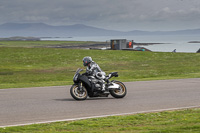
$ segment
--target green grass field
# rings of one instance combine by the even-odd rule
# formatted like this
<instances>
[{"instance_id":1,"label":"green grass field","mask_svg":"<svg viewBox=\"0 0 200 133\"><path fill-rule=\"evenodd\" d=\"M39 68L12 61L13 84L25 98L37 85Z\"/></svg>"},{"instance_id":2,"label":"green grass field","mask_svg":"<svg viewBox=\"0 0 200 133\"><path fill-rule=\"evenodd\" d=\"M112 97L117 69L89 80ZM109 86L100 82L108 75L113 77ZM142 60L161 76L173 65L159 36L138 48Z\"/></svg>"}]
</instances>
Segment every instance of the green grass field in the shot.
<instances>
[{"instance_id":1,"label":"green grass field","mask_svg":"<svg viewBox=\"0 0 200 133\"><path fill-rule=\"evenodd\" d=\"M8 47L0 47L0 89L7 88L32 87L41 86L48 86L67 85L72 84L72 79L76 69L80 67L84 69L82 62L82 58L85 56L91 56L95 62L97 62L99 65L107 74L114 71L118 71L119 75L118 80L125 81L152 80L165 79L188 78L200 78L200 54L196 53L170 53L148 52L119 51L107 50L94 50L72 49L44 48L40 48ZM44 44L47 42L43 42Z\"/></svg>"},{"instance_id":2,"label":"green grass field","mask_svg":"<svg viewBox=\"0 0 200 133\"><path fill-rule=\"evenodd\" d=\"M4 42L0 41L0 89L11 88L43 86L68 85L73 84L72 79L76 69L80 67L83 68L82 59L85 56L91 56L100 66L106 73L118 71L120 76L116 79L123 81L133 81L166 79L189 78L200 78L200 53L176 53L142 52L102 50L65 49L51 48L42 48L43 46L56 45L60 45L61 42L37 41L36 42L14 41ZM163 132L200 132L200 109L187 109L189 110L175 111L171 111L155 113L139 114L127 116L123 116L91 119L78 121L64 122L60 122L48 124L43 124L4 128L0 128L0 133L30 133L40 133L73 132L107 132L111 133L122 132L148 132L152 133ZM68 42L62 42L65 46ZM71 46L75 42L69 42ZM81 46L86 43L81 42ZM74 45L78 44L76 41Z\"/></svg>"},{"instance_id":3,"label":"green grass field","mask_svg":"<svg viewBox=\"0 0 200 133\"><path fill-rule=\"evenodd\" d=\"M154 113L137 114L133 115L123 116L117 116L102 118L96 118L76 121L62 122L51 123L43 124L38 124L27 126L0 128L0 132L3 133L64 133L68 132L73 133L80 133L78 132L85 133L131 133L174 133L199 133L200 131L200 109L185 109L187 110L173 111L169 111Z\"/></svg>"}]
</instances>

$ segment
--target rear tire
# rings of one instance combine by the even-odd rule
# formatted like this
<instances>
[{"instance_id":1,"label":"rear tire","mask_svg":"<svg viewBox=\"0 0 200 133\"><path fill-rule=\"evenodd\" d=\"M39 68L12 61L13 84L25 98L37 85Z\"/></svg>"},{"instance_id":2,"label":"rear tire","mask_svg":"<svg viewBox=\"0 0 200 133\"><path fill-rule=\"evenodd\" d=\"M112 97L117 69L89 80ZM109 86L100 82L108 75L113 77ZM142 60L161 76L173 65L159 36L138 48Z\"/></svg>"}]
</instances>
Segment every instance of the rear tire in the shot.
<instances>
[{"instance_id":1,"label":"rear tire","mask_svg":"<svg viewBox=\"0 0 200 133\"><path fill-rule=\"evenodd\" d=\"M126 95L127 91L126 87L122 82L118 81L114 81L114 83L118 84L120 86L120 90L111 90L110 93L114 98L122 98Z\"/></svg>"},{"instance_id":2,"label":"rear tire","mask_svg":"<svg viewBox=\"0 0 200 133\"><path fill-rule=\"evenodd\" d=\"M76 100L85 100L87 98L88 94L87 90L86 90L85 86L81 86L83 87L83 91L82 92L78 89L78 85L72 85L72 87L70 89L70 93L72 97Z\"/></svg>"}]
</instances>

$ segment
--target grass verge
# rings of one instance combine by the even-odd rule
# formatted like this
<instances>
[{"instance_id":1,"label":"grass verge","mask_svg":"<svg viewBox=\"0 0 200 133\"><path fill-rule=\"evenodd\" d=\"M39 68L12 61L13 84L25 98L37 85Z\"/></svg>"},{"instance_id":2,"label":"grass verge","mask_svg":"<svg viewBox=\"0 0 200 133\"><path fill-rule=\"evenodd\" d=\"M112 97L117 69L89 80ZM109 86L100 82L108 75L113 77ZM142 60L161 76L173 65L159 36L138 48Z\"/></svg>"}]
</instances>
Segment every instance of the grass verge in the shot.
<instances>
[{"instance_id":1,"label":"grass verge","mask_svg":"<svg viewBox=\"0 0 200 133\"><path fill-rule=\"evenodd\" d=\"M81 67L84 69L82 62L82 58L85 56L91 56L95 62L97 62L102 69L108 74L109 72L118 71L119 75L118 80L124 81L155 80L166 79L189 78L200 78L200 53L170 53L148 52L119 51L105 50L94 50L72 49L44 48L40 48L4 47L0 47L0 89L11 88L30 87L45 86L68 85L72 84L72 79L75 72L77 68Z\"/></svg>"},{"instance_id":2,"label":"grass verge","mask_svg":"<svg viewBox=\"0 0 200 133\"><path fill-rule=\"evenodd\" d=\"M138 133L142 132L149 133L166 133L177 132L186 133L190 132L195 133L199 133L200 129L200 109L196 108L197 109L189 109L177 111L169 111L154 113L137 114L133 115L123 116L115 116L103 118L96 118L76 121L62 122L51 123L45 124L38 124L26 126L0 128L0 132L3 133L19 133L17 132L24 133L60 133L69 132L94 133L116 133L121 132L119 133L131 132Z\"/></svg>"}]
</instances>

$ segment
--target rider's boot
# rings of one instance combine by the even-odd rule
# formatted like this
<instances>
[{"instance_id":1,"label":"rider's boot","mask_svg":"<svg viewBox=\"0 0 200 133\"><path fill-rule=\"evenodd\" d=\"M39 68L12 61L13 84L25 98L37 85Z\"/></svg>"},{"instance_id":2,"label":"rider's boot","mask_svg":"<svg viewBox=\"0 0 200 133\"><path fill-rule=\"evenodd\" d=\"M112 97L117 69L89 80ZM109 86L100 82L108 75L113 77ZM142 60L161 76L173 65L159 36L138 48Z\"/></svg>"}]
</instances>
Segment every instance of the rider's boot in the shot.
<instances>
[{"instance_id":1,"label":"rider's boot","mask_svg":"<svg viewBox=\"0 0 200 133\"><path fill-rule=\"evenodd\" d=\"M109 94L109 92L105 84L105 82L103 82L102 85L102 92L105 94Z\"/></svg>"}]
</instances>

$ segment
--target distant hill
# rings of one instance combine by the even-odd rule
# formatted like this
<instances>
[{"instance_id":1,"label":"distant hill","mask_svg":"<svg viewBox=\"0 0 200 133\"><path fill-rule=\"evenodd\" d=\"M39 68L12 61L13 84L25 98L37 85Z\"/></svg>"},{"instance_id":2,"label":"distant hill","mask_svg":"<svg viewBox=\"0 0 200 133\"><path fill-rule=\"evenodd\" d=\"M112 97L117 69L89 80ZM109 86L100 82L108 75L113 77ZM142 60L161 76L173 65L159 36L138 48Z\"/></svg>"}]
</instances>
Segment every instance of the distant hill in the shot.
<instances>
[{"instance_id":1,"label":"distant hill","mask_svg":"<svg viewBox=\"0 0 200 133\"><path fill-rule=\"evenodd\" d=\"M137 30L126 32L111 30L110 30L88 26L80 24L63 26L55 26L49 25L42 23L7 23L0 25L0 37L22 36L26 36L43 37L65 37L84 36L109 36L128 35L180 35L195 34L199 34L200 36L200 29L178 30L180 31L143 31Z\"/></svg>"},{"instance_id":2,"label":"distant hill","mask_svg":"<svg viewBox=\"0 0 200 133\"><path fill-rule=\"evenodd\" d=\"M186 30L169 31L144 31L136 30L128 32L128 34L135 35L200 35L200 29L188 29Z\"/></svg>"},{"instance_id":3,"label":"distant hill","mask_svg":"<svg viewBox=\"0 0 200 133\"><path fill-rule=\"evenodd\" d=\"M64 26L53 26L42 23L6 23L1 25L0 26L0 37L20 36L26 36L45 37L64 37L83 36L92 36L115 35L119 35L123 32L117 31L109 30L93 27L80 24Z\"/></svg>"}]
</instances>

